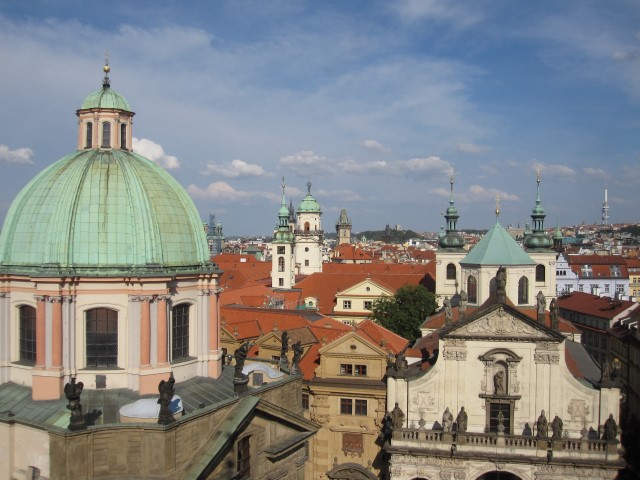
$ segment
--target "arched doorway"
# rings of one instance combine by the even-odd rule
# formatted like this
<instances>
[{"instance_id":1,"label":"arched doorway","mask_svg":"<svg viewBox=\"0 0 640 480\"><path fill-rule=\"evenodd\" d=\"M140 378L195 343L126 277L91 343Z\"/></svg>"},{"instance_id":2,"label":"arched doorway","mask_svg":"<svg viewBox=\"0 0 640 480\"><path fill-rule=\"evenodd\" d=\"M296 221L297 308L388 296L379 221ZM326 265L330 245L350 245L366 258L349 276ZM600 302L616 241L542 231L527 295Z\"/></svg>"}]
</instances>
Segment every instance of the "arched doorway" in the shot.
<instances>
[{"instance_id":1,"label":"arched doorway","mask_svg":"<svg viewBox=\"0 0 640 480\"><path fill-rule=\"evenodd\" d=\"M353 463L345 463L335 467L327 473L327 477L332 480L376 480L378 477L371 472L361 466L361 465Z\"/></svg>"},{"instance_id":2,"label":"arched doorway","mask_svg":"<svg viewBox=\"0 0 640 480\"><path fill-rule=\"evenodd\" d=\"M521 478L516 475L509 472L499 471L491 471L493 472L488 472L478 477L477 480L521 480Z\"/></svg>"}]
</instances>

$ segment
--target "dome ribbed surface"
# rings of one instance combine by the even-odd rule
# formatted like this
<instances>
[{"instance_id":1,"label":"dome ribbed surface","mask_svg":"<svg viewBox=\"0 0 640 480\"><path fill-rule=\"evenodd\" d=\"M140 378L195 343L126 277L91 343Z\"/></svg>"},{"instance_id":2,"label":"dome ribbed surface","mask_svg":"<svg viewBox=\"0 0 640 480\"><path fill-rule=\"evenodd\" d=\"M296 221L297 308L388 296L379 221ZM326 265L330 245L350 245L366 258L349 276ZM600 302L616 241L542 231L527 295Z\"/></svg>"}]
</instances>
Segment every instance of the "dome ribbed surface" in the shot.
<instances>
[{"instance_id":1,"label":"dome ribbed surface","mask_svg":"<svg viewBox=\"0 0 640 480\"><path fill-rule=\"evenodd\" d=\"M90 109L114 109L123 110L128 112L132 112L131 108L125 97L124 97L113 90L108 86L103 86L103 87L87 96L79 110Z\"/></svg>"},{"instance_id":2,"label":"dome ribbed surface","mask_svg":"<svg viewBox=\"0 0 640 480\"><path fill-rule=\"evenodd\" d=\"M16 197L7 215L0 237L0 271L38 275L59 271L96 276L111 276L125 273L144 275L163 273L198 272L216 269L209 259L205 232L194 204L182 186L160 167L142 156L123 150L104 151L93 149L70 154L38 174Z\"/></svg>"},{"instance_id":3,"label":"dome ribbed surface","mask_svg":"<svg viewBox=\"0 0 640 480\"><path fill-rule=\"evenodd\" d=\"M299 205L298 209L298 213L306 212L307 213L320 213L321 211L320 206L312 195L308 193Z\"/></svg>"}]
</instances>

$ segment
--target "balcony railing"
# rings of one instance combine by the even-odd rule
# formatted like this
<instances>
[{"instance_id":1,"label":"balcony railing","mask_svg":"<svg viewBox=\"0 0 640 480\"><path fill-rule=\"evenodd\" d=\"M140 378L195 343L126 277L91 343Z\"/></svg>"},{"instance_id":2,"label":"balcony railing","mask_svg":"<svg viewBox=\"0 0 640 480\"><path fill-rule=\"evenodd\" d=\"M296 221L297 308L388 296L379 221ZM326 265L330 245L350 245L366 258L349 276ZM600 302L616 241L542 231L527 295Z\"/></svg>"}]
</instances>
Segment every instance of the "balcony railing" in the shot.
<instances>
[{"instance_id":1,"label":"balcony railing","mask_svg":"<svg viewBox=\"0 0 640 480\"><path fill-rule=\"evenodd\" d=\"M394 429L391 445L395 449L409 448L414 449L423 449L433 451L468 453L477 455L514 454L535 457L545 457L562 458L567 457L587 459L597 459L601 461L619 461L618 443L584 438L580 439L570 438L554 439L550 438L542 439L530 436L506 435L495 433L481 433L469 432L463 433L447 432L418 428Z\"/></svg>"}]
</instances>

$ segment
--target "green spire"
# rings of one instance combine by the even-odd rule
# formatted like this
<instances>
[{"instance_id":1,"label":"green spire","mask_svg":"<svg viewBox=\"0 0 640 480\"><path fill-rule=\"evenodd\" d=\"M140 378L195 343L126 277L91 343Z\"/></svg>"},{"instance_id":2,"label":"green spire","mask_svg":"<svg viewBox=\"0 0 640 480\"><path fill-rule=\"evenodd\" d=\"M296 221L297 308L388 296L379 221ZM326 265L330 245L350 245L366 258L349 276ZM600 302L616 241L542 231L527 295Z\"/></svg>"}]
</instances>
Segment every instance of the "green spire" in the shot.
<instances>
[{"instance_id":1,"label":"green spire","mask_svg":"<svg viewBox=\"0 0 640 480\"><path fill-rule=\"evenodd\" d=\"M462 248L465 244L464 240L457 231L457 220L459 217L457 210L454 203L453 194L454 180L453 169L450 170L450 196L449 205L444 216L446 220L446 233L441 232L439 242L439 246L442 248Z\"/></svg>"},{"instance_id":2,"label":"green spire","mask_svg":"<svg viewBox=\"0 0 640 480\"><path fill-rule=\"evenodd\" d=\"M294 237L292 232L290 231L289 226L290 209L286 206L285 187L285 180L282 176L282 191L281 206L278 213L278 223L274 237L274 243L292 243Z\"/></svg>"},{"instance_id":3,"label":"green spire","mask_svg":"<svg viewBox=\"0 0 640 480\"><path fill-rule=\"evenodd\" d=\"M545 248L543 249L551 248L553 243L552 239L547 235L544 229L544 219L546 215L541 203L540 192L540 184L541 180L539 167L537 170L537 179L536 202L531 214L532 224L532 229L531 233L525 236L524 243L526 248Z\"/></svg>"}]
</instances>

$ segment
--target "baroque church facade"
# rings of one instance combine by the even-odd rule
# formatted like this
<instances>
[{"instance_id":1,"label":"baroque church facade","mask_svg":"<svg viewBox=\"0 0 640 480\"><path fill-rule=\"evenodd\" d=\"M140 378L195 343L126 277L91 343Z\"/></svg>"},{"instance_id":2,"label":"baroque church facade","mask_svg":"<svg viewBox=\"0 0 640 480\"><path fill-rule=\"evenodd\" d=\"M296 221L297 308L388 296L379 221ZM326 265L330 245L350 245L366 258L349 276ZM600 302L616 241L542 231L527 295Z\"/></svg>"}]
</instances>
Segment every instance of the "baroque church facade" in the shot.
<instances>
[{"instance_id":1,"label":"baroque church facade","mask_svg":"<svg viewBox=\"0 0 640 480\"><path fill-rule=\"evenodd\" d=\"M580 343L580 332L569 322L560 318L555 298L552 240L544 235L539 189L533 213L533 230L522 249L498 221L472 250L467 252L456 227L458 216L454 203L452 177L450 204L446 212L447 228L437 253L437 292L443 299L444 309L425 320L414 348L422 351L422 359L411 364L399 359L387 374L387 421L385 449L390 459L391 480L476 479L538 480L543 479L614 479L623 463L618 450L618 435L620 387L602 372Z\"/></svg>"}]
</instances>

